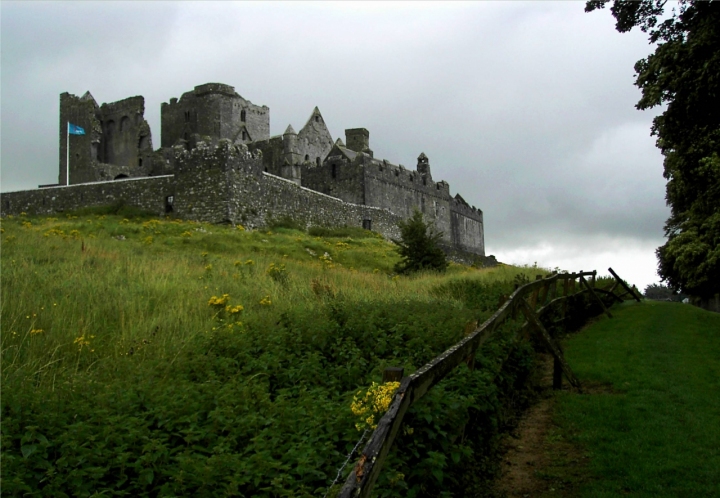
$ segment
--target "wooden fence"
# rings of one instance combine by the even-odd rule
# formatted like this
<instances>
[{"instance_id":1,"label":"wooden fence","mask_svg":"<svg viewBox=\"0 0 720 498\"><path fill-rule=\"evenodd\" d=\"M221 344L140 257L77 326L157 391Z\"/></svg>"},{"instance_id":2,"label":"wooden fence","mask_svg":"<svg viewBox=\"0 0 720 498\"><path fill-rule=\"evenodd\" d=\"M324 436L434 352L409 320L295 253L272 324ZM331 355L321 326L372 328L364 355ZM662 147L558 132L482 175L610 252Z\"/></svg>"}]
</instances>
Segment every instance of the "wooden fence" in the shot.
<instances>
[{"instance_id":1,"label":"wooden fence","mask_svg":"<svg viewBox=\"0 0 720 498\"><path fill-rule=\"evenodd\" d=\"M562 350L539 320L551 308L559 308L564 320L568 310L569 298L587 292L611 319L612 315L601 296L606 296L611 303L617 301L621 302L628 296L640 301L639 296L610 268L608 269L615 280L610 288L602 289L595 287L596 271L567 274L555 274L545 278L539 275L537 280L517 288L492 316L464 339L409 376L402 379L389 407L369 439L360 457L345 483L338 496L342 498L368 497L381 471L384 462L401 427L403 419L409 408L421 398L429 389L440 381L461 363L472 362L477 351L505 321L519 313L524 314L526 320L518 332L534 332L554 357L553 387L560 388L563 374L574 388L581 390L581 385L564 358ZM387 377L394 377L399 377L403 374L392 370Z\"/></svg>"}]
</instances>

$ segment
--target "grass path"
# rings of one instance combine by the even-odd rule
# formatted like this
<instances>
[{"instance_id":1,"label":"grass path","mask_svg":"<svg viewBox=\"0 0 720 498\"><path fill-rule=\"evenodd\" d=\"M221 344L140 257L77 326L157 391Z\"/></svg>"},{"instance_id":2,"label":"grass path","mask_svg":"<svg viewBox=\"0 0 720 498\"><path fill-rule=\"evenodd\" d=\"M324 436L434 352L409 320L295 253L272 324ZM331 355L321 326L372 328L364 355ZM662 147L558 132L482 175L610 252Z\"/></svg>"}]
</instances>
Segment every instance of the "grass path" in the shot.
<instances>
[{"instance_id":1,"label":"grass path","mask_svg":"<svg viewBox=\"0 0 720 498\"><path fill-rule=\"evenodd\" d=\"M563 437L577 444L586 451L590 461L588 471L592 476L582 487L581 496L592 497L639 496L647 497L720 496L720 316L688 305L647 302L622 305L613 309L614 319L604 318L568 340L565 346L565 354L578 377L588 384L606 384L609 388L593 394L581 395L565 392L558 397L554 417Z\"/></svg>"}]
</instances>

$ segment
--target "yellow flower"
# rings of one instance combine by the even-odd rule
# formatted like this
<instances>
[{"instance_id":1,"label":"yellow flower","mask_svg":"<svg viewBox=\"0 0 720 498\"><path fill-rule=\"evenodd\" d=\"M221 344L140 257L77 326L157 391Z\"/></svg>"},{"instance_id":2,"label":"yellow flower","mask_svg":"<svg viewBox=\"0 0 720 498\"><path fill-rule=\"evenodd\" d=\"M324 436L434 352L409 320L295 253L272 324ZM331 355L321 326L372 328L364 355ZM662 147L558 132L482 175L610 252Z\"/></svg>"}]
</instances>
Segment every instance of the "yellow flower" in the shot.
<instances>
[{"instance_id":1,"label":"yellow flower","mask_svg":"<svg viewBox=\"0 0 720 498\"><path fill-rule=\"evenodd\" d=\"M225 311L229 313L234 314L239 313L244 310L244 306L237 304L239 305L234 306L228 305L225 307Z\"/></svg>"},{"instance_id":2,"label":"yellow flower","mask_svg":"<svg viewBox=\"0 0 720 498\"><path fill-rule=\"evenodd\" d=\"M245 228L241 225L238 224L236 227L237 229L241 231L245 231Z\"/></svg>"},{"instance_id":3,"label":"yellow flower","mask_svg":"<svg viewBox=\"0 0 720 498\"><path fill-rule=\"evenodd\" d=\"M34 329L30 330L30 332L31 335L35 335L43 332L43 330L41 329Z\"/></svg>"},{"instance_id":4,"label":"yellow flower","mask_svg":"<svg viewBox=\"0 0 720 498\"><path fill-rule=\"evenodd\" d=\"M351 406L352 413L360 418L360 422L356 423L356 429L361 430L368 428L373 429L377 427L376 419L379 419L388 409L395 392L400 386L400 382L390 382L383 384L378 384L374 382L363 395L361 390L355 395Z\"/></svg>"},{"instance_id":5,"label":"yellow flower","mask_svg":"<svg viewBox=\"0 0 720 498\"><path fill-rule=\"evenodd\" d=\"M225 306L227 303L229 299L229 295L228 294L224 294L220 297L214 296L212 296L208 302L208 305L213 306Z\"/></svg>"},{"instance_id":6,"label":"yellow flower","mask_svg":"<svg viewBox=\"0 0 720 498\"><path fill-rule=\"evenodd\" d=\"M265 306L269 306L273 303L272 302L269 295L267 295L258 303L261 305Z\"/></svg>"}]
</instances>

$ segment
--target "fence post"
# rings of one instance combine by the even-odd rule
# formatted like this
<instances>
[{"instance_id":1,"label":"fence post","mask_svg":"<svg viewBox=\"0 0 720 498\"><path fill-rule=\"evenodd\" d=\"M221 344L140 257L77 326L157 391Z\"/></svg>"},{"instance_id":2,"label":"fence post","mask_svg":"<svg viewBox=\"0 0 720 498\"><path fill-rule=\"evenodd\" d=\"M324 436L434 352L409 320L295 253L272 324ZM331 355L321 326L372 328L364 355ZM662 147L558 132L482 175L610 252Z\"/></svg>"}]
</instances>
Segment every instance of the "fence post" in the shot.
<instances>
[{"instance_id":1,"label":"fence post","mask_svg":"<svg viewBox=\"0 0 720 498\"><path fill-rule=\"evenodd\" d=\"M383 383L394 382L399 382L402 380L404 373L404 368L398 367L387 367L383 372Z\"/></svg>"},{"instance_id":2,"label":"fence post","mask_svg":"<svg viewBox=\"0 0 720 498\"><path fill-rule=\"evenodd\" d=\"M596 286L596 278L597 270L593 270L592 277L591 275L591 280L590 284L592 288L595 288Z\"/></svg>"},{"instance_id":3,"label":"fence post","mask_svg":"<svg viewBox=\"0 0 720 498\"><path fill-rule=\"evenodd\" d=\"M598 295L594 291L593 289L581 274L580 279L582 284L587 288L590 293L599 303L604 312L606 313L609 318L613 318L612 315Z\"/></svg>"},{"instance_id":4,"label":"fence post","mask_svg":"<svg viewBox=\"0 0 720 498\"><path fill-rule=\"evenodd\" d=\"M538 297L539 289L534 289L530 297L530 306L533 310L534 311L536 307ZM536 275L536 281L542 279L542 275Z\"/></svg>"}]
</instances>

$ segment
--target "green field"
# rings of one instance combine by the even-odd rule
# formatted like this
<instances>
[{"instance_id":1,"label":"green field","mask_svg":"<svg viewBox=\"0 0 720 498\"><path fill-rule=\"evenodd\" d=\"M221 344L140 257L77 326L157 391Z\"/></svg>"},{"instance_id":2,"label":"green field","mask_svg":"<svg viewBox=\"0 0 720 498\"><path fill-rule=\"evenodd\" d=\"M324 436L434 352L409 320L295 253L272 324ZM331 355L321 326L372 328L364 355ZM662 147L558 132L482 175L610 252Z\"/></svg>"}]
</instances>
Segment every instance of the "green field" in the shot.
<instances>
[{"instance_id":1,"label":"green field","mask_svg":"<svg viewBox=\"0 0 720 498\"><path fill-rule=\"evenodd\" d=\"M516 278L529 279L542 270L501 266L490 271L453 264L446 273L399 277L391 272L398 258L393 245L372 232L356 229L301 231L283 225L261 231L168 219L159 220L117 207L104 213L96 210L53 217L9 217L2 220L1 327L2 380L2 491L6 496L323 496L362 433L363 420L350 410L355 396L379 381L386 366L403 367L408 375L462 338L476 320L485 320L496 308L501 295L511 293ZM493 473L492 451L495 437L525 398L526 382L533 369L533 350L506 340L501 332L484 350L473 369L459 368L414 407L376 489L378 496L462 496L465 489L482 487Z\"/></svg>"},{"instance_id":2,"label":"green field","mask_svg":"<svg viewBox=\"0 0 720 498\"><path fill-rule=\"evenodd\" d=\"M561 427L562 436L580 446L588 458L587 478L580 495L587 497L701 497L720 496L720 316L688 305L646 301L613 308L614 319L604 318L567 341L565 353L577 376L591 386L589 394L562 393L558 399L556 421Z\"/></svg>"}]
</instances>

